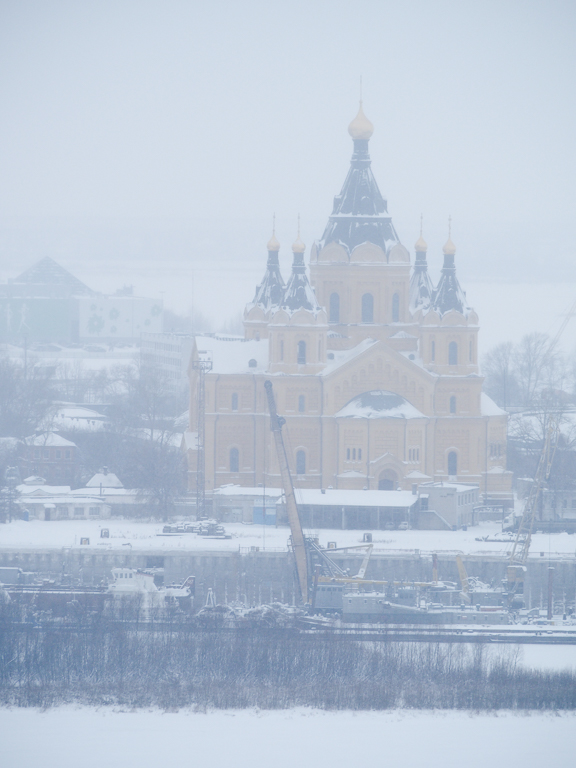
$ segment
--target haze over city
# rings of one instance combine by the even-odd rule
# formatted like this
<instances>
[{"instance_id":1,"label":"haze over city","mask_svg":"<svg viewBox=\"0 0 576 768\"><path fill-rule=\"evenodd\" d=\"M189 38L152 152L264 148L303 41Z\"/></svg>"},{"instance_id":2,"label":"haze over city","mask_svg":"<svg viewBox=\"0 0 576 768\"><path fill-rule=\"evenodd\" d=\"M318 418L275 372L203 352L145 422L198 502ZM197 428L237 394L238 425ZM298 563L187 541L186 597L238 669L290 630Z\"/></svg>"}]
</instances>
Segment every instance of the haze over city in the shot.
<instances>
[{"instance_id":1,"label":"haze over city","mask_svg":"<svg viewBox=\"0 0 576 768\"><path fill-rule=\"evenodd\" d=\"M576 701L576 114L576 4L571 0L244 0L98 0L0 0L0 768L153 768L191 763L212 768L378 765L442 768L573 766Z\"/></svg>"},{"instance_id":2,"label":"haze over city","mask_svg":"<svg viewBox=\"0 0 576 768\"><path fill-rule=\"evenodd\" d=\"M50 255L96 289L111 292L124 283L134 284L137 293L163 298L166 306L187 313L193 304L217 326L244 307L261 275L274 211L284 271L288 271L299 212L306 246L321 237L334 195L339 192L352 148L346 129L356 110L362 77L365 112L376 127L371 146L373 166L401 240L411 251L423 215L431 270L438 272L451 214L459 274L483 325L483 351L495 344L503 324L514 340L532 330L554 330L571 303L574 262L575 161L571 146L575 123L573 30L575 9L572 3L330 2L310 3L169 3L3 3L0 54L1 89L6 119L0 127L0 277L13 277L41 255ZM527 312L515 284L526 284ZM576 335L568 328L565 344L571 345ZM538 303L538 324L532 309Z\"/></svg>"}]
</instances>

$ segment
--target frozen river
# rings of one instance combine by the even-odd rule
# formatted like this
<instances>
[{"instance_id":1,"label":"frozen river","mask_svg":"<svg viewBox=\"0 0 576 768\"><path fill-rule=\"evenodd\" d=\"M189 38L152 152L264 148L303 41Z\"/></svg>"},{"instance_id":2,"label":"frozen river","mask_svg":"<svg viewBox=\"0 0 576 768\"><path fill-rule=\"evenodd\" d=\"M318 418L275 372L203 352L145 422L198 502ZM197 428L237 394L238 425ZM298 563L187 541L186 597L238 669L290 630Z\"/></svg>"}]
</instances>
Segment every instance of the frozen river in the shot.
<instances>
[{"instance_id":1,"label":"frozen river","mask_svg":"<svg viewBox=\"0 0 576 768\"><path fill-rule=\"evenodd\" d=\"M497 713L488 715L453 711L330 712L301 709L281 711L213 711L208 713L143 711L129 712L109 709L57 708L44 712L28 709L0 710L2 768L157 768L161 766L197 766L201 768L295 768L349 768L356 765L385 766L408 768L484 768L489 765L537 768L550 764L557 768L568 768L574 765L574 745L575 715Z\"/></svg>"}]
</instances>

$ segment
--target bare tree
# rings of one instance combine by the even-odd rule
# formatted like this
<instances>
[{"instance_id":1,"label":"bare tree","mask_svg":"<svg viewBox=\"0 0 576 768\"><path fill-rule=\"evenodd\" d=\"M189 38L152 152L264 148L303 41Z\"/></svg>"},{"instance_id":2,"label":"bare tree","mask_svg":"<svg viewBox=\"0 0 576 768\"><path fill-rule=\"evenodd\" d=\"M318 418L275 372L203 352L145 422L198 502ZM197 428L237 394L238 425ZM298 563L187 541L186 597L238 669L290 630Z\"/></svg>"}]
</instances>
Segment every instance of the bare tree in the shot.
<instances>
[{"instance_id":1,"label":"bare tree","mask_svg":"<svg viewBox=\"0 0 576 768\"><path fill-rule=\"evenodd\" d=\"M3 357L0 361L0 436L5 436L21 438L31 434L41 421L45 419L55 408L56 393L54 387L54 373L52 369L31 365L26 368L18 363Z\"/></svg>"}]
</instances>

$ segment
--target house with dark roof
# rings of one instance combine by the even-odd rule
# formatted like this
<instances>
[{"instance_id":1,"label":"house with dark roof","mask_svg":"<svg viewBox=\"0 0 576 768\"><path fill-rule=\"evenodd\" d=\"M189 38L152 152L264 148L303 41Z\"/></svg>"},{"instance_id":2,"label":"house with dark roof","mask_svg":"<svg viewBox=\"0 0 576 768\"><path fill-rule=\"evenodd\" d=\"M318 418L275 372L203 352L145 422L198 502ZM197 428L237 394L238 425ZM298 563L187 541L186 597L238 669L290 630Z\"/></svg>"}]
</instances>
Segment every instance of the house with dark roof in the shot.
<instances>
[{"instance_id":1,"label":"house with dark roof","mask_svg":"<svg viewBox=\"0 0 576 768\"><path fill-rule=\"evenodd\" d=\"M94 341L117 342L132 342L138 340L143 332L159 332L162 328L162 304L157 300L135 296L131 290L121 290L111 297L101 294L91 289L50 257L44 257L17 277L0 286L0 342L21 343L47 342L72 343Z\"/></svg>"}]
</instances>

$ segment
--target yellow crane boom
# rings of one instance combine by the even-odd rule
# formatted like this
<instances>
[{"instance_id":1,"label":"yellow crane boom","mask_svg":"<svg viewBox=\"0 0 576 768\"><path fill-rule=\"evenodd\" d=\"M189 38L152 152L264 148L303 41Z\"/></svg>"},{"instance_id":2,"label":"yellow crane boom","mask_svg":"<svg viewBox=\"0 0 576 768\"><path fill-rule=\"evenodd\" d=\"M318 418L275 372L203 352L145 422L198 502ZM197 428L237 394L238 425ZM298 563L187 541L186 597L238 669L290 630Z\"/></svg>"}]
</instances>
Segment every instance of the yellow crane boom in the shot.
<instances>
[{"instance_id":1,"label":"yellow crane boom","mask_svg":"<svg viewBox=\"0 0 576 768\"><path fill-rule=\"evenodd\" d=\"M292 546L294 554L301 598L303 603L309 603L309 589L308 562L306 545L302 529L285 447L282 435L282 427L286 420L278 415L271 381L267 380L264 384L267 396L271 429L273 433L283 489L285 496L287 514L291 532Z\"/></svg>"}]
</instances>

